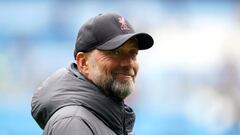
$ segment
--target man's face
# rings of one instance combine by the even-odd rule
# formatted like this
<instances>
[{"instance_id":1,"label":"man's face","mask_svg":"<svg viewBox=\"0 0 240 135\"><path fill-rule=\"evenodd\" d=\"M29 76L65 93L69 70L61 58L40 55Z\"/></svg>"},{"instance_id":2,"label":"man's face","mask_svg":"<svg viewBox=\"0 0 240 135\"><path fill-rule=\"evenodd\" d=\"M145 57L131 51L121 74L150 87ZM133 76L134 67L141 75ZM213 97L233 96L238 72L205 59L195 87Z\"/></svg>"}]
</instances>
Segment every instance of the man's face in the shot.
<instances>
[{"instance_id":1,"label":"man's face","mask_svg":"<svg viewBox=\"0 0 240 135\"><path fill-rule=\"evenodd\" d=\"M137 40L135 39L131 39L121 46L121 47L114 50L108 51L97 50L97 49L93 50L88 57L88 61L89 69L88 79L92 80L96 85L104 90L107 94L111 94L119 98L123 99L127 97L134 89L134 84L138 69L138 65L136 59L136 58L138 51L138 47Z\"/></svg>"}]
</instances>

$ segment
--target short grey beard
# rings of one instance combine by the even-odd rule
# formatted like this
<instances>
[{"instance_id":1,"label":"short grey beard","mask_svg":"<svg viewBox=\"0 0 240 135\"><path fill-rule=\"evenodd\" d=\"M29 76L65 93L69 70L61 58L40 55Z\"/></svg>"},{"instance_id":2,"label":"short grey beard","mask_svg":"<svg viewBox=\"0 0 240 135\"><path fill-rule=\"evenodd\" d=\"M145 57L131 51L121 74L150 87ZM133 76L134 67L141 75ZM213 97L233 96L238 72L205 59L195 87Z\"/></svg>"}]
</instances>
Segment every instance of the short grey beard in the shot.
<instances>
[{"instance_id":1,"label":"short grey beard","mask_svg":"<svg viewBox=\"0 0 240 135\"><path fill-rule=\"evenodd\" d=\"M121 83L116 80L115 79L111 85L111 91L113 95L121 99L125 99L126 97L132 93L135 87L134 82L132 81L126 81L122 83Z\"/></svg>"},{"instance_id":2,"label":"short grey beard","mask_svg":"<svg viewBox=\"0 0 240 135\"><path fill-rule=\"evenodd\" d=\"M92 77L91 78L91 79L95 84L96 85L102 89L103 89L104 93L106 93L108 95L110 94L123 100L124 99L129 95L131 94L135 87L134 82L134 80L129 80L122 82L116 80L116 79L114 80L112 76L110 77L106 75L106 73L100 71L100 69L95 65L93 65L95 69Z\"/></svg>"}]
</instances>

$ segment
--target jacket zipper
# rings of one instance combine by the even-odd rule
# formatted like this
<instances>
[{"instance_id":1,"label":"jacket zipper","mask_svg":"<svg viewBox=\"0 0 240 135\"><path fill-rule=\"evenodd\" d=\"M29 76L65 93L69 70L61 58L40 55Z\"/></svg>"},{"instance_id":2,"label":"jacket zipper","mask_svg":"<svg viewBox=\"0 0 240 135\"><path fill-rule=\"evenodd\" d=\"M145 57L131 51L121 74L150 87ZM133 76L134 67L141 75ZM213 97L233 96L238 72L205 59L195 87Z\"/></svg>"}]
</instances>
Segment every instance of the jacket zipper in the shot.
<instances>
[{"instance_id":1,"label":"jacket zipper","mask_svg":"<svg viewBox=\"0 0 240 135\"><path fill-rule=\"evenodd\" d=\"M122 105L123 119L123 134L126 135L127 135L126 131L125 118L125 107L123 102L122 101Z\"/></svg>"}]
</instances>

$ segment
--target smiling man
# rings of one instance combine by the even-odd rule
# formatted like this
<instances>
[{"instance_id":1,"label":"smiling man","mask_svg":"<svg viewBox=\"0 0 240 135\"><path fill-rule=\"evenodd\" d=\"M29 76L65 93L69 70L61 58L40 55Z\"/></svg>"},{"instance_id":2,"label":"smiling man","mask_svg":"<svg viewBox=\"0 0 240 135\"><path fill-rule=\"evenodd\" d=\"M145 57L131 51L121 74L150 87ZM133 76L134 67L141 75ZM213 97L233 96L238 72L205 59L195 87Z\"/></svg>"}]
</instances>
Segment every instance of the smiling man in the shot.
<instances>
[{"instance_id":1,"label":"smiling man","mask_svg":"<svg viewBox=\"0 0 240 135\"><path fill-rule=\"evenodd\" d=\"M138 50L137 40L134 38L131 39L130 39L120 47L116 49L108 51L98 50L96 49L90 52L85 55L85 53L81 52L78 53L76 58L77 60L78 70L86 77L103 90L103 92L107 95L111 95L116 97L120 99L124 99L126 97L133 91L134 87L134 82L138 69L138 65L136 61L136 57L138 52Z\"/></svg>"},{"instance_id":2,"label":"smiling man","mask_svg":"<svg viewBox=\"0 0 240 135\"><path fill-rule=\"evenodd\" d=\"M132 130L135 119L135 115L132 109L128 106L124 104L124 99L134 90L135 80L138 70L137 55L139 50L143 50L152 47L153 43L153 40L151 36L145 33L136 33L125 18L117 14L109 14L99 15L90 19L84 24L82 26L78 34L74 52L75 62L70 65L69 67L61 69L52 75L46 80L42 84L34 95L32 101L32 115L41 128L44 129L44 135L133 135Z\"/></svg>"}]
</instances>

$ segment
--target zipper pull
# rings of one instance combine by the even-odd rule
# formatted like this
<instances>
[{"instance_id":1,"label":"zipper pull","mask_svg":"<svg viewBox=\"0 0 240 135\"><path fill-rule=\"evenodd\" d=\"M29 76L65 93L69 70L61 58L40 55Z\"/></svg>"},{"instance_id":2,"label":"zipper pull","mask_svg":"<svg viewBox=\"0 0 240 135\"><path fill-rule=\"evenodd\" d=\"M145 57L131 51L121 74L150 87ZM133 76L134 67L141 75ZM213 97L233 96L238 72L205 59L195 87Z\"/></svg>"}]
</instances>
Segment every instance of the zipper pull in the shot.
<instances>
[{"instance_id":1,"label":"zipper pull","mask_svg":"<svg viewBox=\"0 0 240 135\"><path fill-rule=\"evenodd\" d=\"M135 133L133 132L128 132L128 134L126 135L135 135Z\"/></svg>"}]
</instances>

